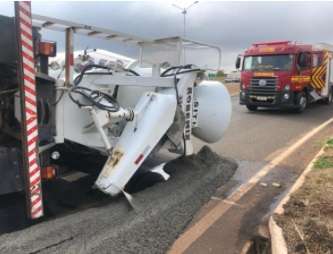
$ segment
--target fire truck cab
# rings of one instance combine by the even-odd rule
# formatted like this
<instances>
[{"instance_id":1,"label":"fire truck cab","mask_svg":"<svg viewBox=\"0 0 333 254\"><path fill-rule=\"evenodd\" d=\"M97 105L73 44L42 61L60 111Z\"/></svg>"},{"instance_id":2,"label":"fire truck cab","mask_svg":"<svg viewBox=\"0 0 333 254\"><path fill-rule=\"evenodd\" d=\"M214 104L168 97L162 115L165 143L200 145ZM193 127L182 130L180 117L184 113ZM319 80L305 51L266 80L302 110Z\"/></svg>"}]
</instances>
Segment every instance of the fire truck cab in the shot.
<instances>
[{"instance_id":1,"label":"fire truck cab","mask_svg":"<svg viewBox=\"0 0 333 254\"><path fill-rule=\"evenodd\" d=\"M236 69L241 68L240 101L240 105L245 105L251 111L257 110L258 107L285 108L300 112L304 111L309 103L321 100L328 104L332 103L333 95L333 91L332 87L333 83L332 48L329 44L309 45L288 41L276 41L270 42L255 43L245 51L243 55L238 57L236 63Z\"/></svg>"}]
</instances>

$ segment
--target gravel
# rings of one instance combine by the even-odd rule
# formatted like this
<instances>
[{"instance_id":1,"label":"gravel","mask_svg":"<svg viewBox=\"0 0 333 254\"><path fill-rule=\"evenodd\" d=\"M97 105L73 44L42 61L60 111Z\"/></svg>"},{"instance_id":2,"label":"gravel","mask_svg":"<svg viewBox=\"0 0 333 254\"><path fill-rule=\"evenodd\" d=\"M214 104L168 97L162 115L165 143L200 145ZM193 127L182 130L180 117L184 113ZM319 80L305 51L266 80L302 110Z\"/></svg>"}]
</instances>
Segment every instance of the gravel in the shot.
<instances>
[{"instance_id":1,"label":"gravel","mask_svg":"<svg viewBox=\"0 0 333 254\"><path fill-rule=\"evenodd\" d=\"M172 172L172 176L169 181L157 184L133 195L134 199L135 209L131 209L126 200L122 197L117 198L105 205L84 210L58 218L46 221L17 232L6 234L0 236L0 253L138 253L165 253L174 241L184 230L200 207L208 201L218 187L226 183L233 175L237 167L235 162L226 158L222 158L211 151L208 147L204 147L197 155L186 158L179 159L166 165L168 172Z\"/></svg>"}]
</instances>

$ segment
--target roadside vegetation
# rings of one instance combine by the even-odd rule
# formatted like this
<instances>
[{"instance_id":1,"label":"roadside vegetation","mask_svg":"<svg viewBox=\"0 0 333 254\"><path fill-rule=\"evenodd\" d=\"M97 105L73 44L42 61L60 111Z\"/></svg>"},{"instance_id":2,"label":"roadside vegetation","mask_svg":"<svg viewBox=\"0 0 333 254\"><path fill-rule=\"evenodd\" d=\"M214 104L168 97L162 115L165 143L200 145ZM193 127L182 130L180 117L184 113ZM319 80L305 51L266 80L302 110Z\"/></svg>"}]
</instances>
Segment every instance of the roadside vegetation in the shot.
<instances>
[{"instance_id":1,"label":"roadside vegetation","mask_svg":"<svg viewBox=\"0 0 333 254\"><path fill-rule=\"evenodd\" d=\"M223 70L219 70L216 74L209 74L208 76L209 80L215 80L223 83L229 92L231 96L238 94L240 90L240 86L239 82L226 83L225 81L226 75L224 71Z\"/></svg>"},{"instance_id":2,"label":"roadside vegetation","mask_svg":"<svg viewBox=\"0 0 333 254\"><path fill-rule=\"evenodd\" d=\"M290 199L284 207L284 214L276 216L276 220L281 227L288 246L288 253L323 254L329 254L333 253L333 139L330 139L327 143L323 154L314 164L312 171L308 174L302 187L292 194Z\"/></svg>"}]
</instances>

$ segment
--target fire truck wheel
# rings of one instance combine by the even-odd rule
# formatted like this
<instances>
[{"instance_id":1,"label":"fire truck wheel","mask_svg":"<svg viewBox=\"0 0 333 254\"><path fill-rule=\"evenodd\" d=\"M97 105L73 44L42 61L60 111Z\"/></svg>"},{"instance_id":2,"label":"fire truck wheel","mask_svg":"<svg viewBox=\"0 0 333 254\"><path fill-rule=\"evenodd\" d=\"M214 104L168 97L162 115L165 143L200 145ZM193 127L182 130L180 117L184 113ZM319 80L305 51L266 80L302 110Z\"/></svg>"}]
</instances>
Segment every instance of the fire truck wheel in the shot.
<instances>
[{"instance_id":1,"label":"fire truck wheel","mask_svg":"<svg viewBox=\"0 0 333 254\"><path fill-rule=\"evenodd\" d=\"M297 107L296 111L299 113L303 112L306 108L308 103L308 99L306 94L307 93L303 92L299 94L299 97L297 103Z\"/></svg>"},{"instance_id":2,"label":"fire truck wheel","mask_svg":"<svg viewBox=\"0 0 333 254\"><path fill-rule=\"evenodd\" d=\"M247 109L250 111L256 111L258 107L255 105L246 105Z\"/></svg>"}]
</instances>

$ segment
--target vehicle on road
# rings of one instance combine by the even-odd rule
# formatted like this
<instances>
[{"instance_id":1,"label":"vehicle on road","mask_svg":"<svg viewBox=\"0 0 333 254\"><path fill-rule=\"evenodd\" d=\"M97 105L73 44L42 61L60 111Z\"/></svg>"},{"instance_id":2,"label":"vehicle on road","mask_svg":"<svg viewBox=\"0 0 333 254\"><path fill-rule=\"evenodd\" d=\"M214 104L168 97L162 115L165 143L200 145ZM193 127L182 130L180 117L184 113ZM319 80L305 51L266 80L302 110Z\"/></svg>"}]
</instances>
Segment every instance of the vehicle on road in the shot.
<instances>
[{"instance_id":1,"label":"vehicle on road","mask_svg":"<svg viewBox=\"0 0 333 254\"><path fill-rule=\"evenodd\" d=\"M244 105L251 111L257 110L258 107L277 108L281 109L285 108L300 112L304 111L309 103L318 101L322 101L328 104L332 103L333 97L333 72L332 57L333 47L327 44L321 44L313 45L287 41L273 41L267 42L255 43L245 51L243 55L238 57L236 63L236 68L241 69L240 104Z\"/></svg>"},{"instance_id":2,"label":"vehicle on road","mask_svg":"<svg viewBox=\"0 0 333 254\"><path fill-rule=\"evenodd\" d=\"M192 134L208 143L216 142L221 139L229 123L231 114L231 102L227 89L219 82L202 80L206 67L200 67L201 58L192 58L199 60L198 64L193 62L187 63L184 56L194 56L189 52L198 52L207 49L215 52L216 62L216 70L220 68L221 51L218 47L176 37L153 40L149 40L108 29L90 26L38 15L31 15L31 2L15 2L15 17L0 16L1 39L0 68L0 195L21 192L26 193L27 215L31 220L44 216L44 201L49 197L42 190L48 182L74 171L82 172L95 176L91 187L111 196L122 194L131 202L131 197L127 192L128 183L133 179L142 179L149 173L158 175L162 182L170 177L163 169L166 163L179 157L193 154ZM142 70L136 71L126 66L120 61L110 61L97 51L80 55L78 61L74 60L74 34L113 41L135 47L140 50L140 58L137 63L149 66L150 74ZM58 74L56 79L49 76L49 57L56 57L56 43L44 41L40 33L43 28L66 33L65 66L54 63L50 65L54 69L63 69L64 75ZM201 66L209 66L205 63Z\"/></svg>"},{"instance_id":3,"label":"vehicle on road","mask_svg":"<svg viewBox=\"0 0 333 254\"><path fill-rule=\"evenodd\" d=\"M224 81L226 83L236 82L240 82L240 72L238 71L233 71L229 73L228 73L225 78Z\"/></svg>"}]
</instances>

